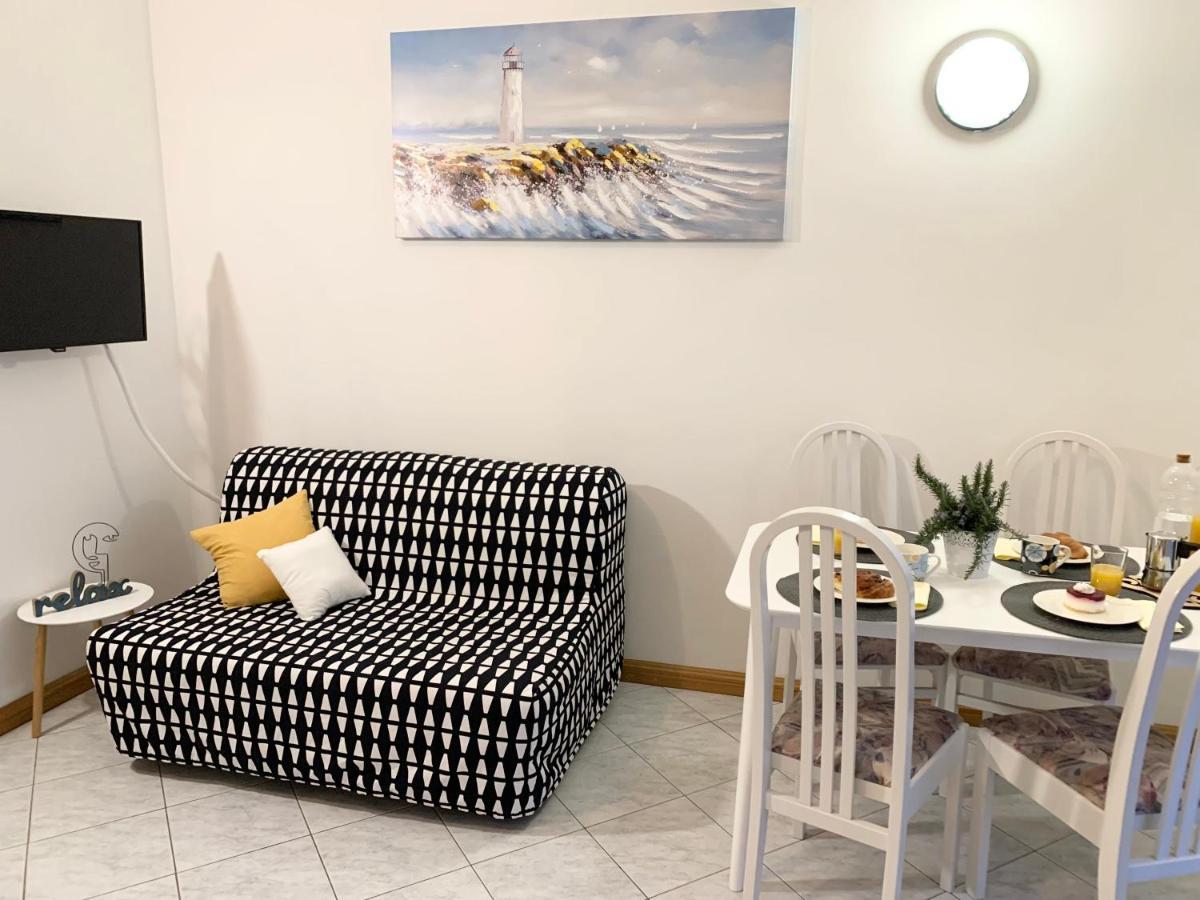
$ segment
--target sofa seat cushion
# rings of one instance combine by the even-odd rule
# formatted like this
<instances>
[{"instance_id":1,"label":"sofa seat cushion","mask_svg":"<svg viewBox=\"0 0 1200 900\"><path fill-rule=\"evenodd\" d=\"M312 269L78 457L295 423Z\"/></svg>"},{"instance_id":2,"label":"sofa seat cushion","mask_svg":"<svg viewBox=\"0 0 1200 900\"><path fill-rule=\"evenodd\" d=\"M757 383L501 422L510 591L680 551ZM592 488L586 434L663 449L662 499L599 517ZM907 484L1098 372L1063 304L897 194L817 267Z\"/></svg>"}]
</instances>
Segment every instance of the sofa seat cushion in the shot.
<instances>
[{"instance_id":1,"label":"sofa seat cushion","mask_svg":"<svg viewBox=\"0 0 1200 900\"><path fill-rule=\"evenodd\" d=\"M1064 694L1084 700L1108 702L1115 696L1108 661L1006 650L962 647L953 656L956 667L962 672L1006 680Z\"/></svg>"},{"instance_id":2,"label":"sofa seat cushion","mask_svg":"<svg viewBox=\"0 0 1200 900\"><path fill-rule=\"evenodd\" d=\"M1112 753L1121 716L1121 709L1102 706L1088 706L1061 710L1028 712L985 719L982 727L1029 759L1100 808L1104 808ZM1139 814L1157 814L1162 812L1161 799L1167 791L1174 745L1172 740L1153 730L1149 734L1138 791L1135 811Z\"/></svg>"},{"instance_id":3,"label":"sofa seat cushion","mask_svg":"<svg viewBox=\"0 0 1200 900\"><path fill-rule=\"evenodd\" d=\"M287 601L231 610L220 604L216 579L212 577L175 599L97 630L89 641L88 661L118 749L131 756L216 768L506 818L528 816L545 800L607 703L619 677L621 622L597 614L588 599L557 602L553 611L515 601L406 591L348 601L313 622L302 621Z\"/></svg>"},{"instance_id":4,"label":"sofa seat cushion","mask_svg":"<svg viewBox=\"0 0 1200 900\"><path fill-rule=\"evenodd\" d=\"M855 778L885 786L892 785L892 767L895 693L887 690L865 688L858 691L857 746L855 764ZM917 704L914 710L912 756L912 773L917 772L951 737L963 722L956 713L925 704ZM772 737L772 752L799 759L802 751L802 725L801 696L797 695L777 722ZM837 685L836 733L834 738L835 766L840 772L842 735L842 687ZM817 716L814 729L814 765L820 762L822 738L822 718Z\"/></svg>"}]
</instances>

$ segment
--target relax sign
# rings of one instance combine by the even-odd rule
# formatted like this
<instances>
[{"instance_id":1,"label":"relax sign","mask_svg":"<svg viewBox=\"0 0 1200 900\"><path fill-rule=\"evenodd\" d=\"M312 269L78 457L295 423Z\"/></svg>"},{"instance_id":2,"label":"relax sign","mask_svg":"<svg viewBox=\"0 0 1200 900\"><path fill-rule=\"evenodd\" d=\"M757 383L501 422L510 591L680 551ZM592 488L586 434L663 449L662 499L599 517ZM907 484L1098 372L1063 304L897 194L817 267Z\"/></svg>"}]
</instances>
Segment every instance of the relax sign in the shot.
<instances>
[{"instance_id":1,"label":"relax sign","mask_svg":"<svg viewBox=\"0 0 1200 900\"><path fill-rule=\"evenodd\" d=\"M60 612L132 593L133 589L127 579L107 583L101 582L85 585L85 578L83 572L77 571L72 574L70 592L61 592L48 597L34 598L34 614L40 618L47 610Z\"/></svg>"}]
</instances>

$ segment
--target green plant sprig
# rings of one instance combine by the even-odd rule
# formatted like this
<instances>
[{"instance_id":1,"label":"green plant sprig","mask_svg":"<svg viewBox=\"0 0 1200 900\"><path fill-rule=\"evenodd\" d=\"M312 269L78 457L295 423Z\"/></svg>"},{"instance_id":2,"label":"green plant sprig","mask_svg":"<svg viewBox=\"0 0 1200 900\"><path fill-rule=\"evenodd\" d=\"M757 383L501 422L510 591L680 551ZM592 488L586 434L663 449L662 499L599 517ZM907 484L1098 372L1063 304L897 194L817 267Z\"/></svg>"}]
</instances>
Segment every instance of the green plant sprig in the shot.
<instances>
[{"instance_id":1,"label":"green plant sprig","mask_svg":"<svg viewBox=\"0 0 1200 900\"><path fill-rule=\"evenodd\" d=\"M917 543L928 543L937 535L950 531L969 532L974 538L974 558L966 576L970 577L984 561L987 540L991 534L1001 531L1018 538L1020 534L1005 521L1003 514L1008 498L1008 484L1005 480L996 488L993 461L977 464L971 477L961 475L958 494L949 485L929 472L918 453L914 468L917 477L936 499L937 507L923 525L916 539Z\"/></svg>"}]
</instances>

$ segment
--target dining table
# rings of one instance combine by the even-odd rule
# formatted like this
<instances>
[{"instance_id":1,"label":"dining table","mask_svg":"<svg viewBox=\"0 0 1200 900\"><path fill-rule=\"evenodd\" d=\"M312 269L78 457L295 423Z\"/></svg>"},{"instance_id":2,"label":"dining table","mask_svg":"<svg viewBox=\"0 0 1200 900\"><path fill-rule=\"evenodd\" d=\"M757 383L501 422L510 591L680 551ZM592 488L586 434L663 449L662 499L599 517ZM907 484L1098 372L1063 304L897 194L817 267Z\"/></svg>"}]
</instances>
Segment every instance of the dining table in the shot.
<instances>
[{"instance_id":1,"label":"dining table","mask_svg":"<svg viewBox=\"0 0 1200 900\"><path fill-rule=\"evenodd\" d=\"M1046 578L992 563L984 577L967 580L948 574L943 566L926 579L944 598L941 608L915 619L914 639L950 648L964 646L1131 662L1137 660L1142 644L1089 639L1072 634L1056 633L1016 617L1001 604L1001 596L1008 587ZM742 891L748 830L749 786L753 745L751 709L758 700L758 679L746 678L744 694L729 883L732 891ZM796 607L777 590L780 579L797 574L800 555L796 528L777 535L769 548L767 562L768 607L782 611L794 611ZM772 523L763 521L749 527L725 589L728 602L749 612L751 605L750 555L756 539ZM1194 666L1200 653L1200 627L1172 642L1167 666ZM859 637L895 637L895 623L859 618L855 624ZM747 640L746 673L757 671L753 640ZM1141 566L1145 549L1128 547L1129 558ZM940 537L934 541L934 550L943 560L947 557ZM1080 565L1077 580L1088 581L1088 567ZM1074 573L1061 567L1055 577L1069 580ZM819 557L813 556L813 565L819 565Z\"/></svg>"}]
</instances>

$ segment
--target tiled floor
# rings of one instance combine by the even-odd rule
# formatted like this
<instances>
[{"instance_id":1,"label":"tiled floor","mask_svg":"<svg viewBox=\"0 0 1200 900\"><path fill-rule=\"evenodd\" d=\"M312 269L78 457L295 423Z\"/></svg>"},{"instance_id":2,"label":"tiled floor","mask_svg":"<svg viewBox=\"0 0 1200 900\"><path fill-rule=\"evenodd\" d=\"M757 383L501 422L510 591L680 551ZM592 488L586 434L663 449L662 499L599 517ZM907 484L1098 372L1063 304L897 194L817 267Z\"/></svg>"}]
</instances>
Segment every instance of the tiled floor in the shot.
<instances>
[{"instance_id":1,"label":"tiled floor","mask_svg":"<svg viewBox=\"0 0 1200 900\"><path fill-rule=\"evenodd\" d=\"M0 899L108 897L123 900L170 898L401 898L407 900L504 900L508 898L668 898L686 900L732 897L726 887L740 701L726 696L624 684L555 795L532 821L506 823L214 772L131 761L116 754L90 694L48 713L47 734L35 744L25 729L0 737ZM997 798L989 898L1072 900L1093 897L1094 850L1030 801L1012 793ZM878 897L883 854L826 833L795 843L789 823L772 817L765 896L817 900ZM936 798L916 817L910 835L904 898L952 898L936 885L941 815ZM1200 897L1200 877L1141 887L1134 897ZM887 815L866 800L862 815Z\"/></svg>"}]
</instances>

